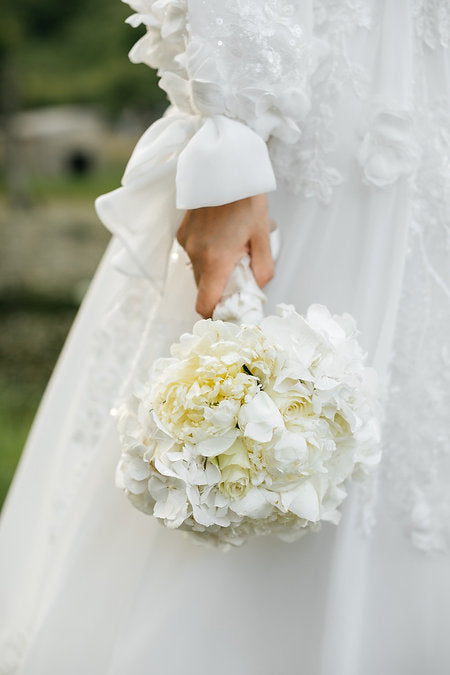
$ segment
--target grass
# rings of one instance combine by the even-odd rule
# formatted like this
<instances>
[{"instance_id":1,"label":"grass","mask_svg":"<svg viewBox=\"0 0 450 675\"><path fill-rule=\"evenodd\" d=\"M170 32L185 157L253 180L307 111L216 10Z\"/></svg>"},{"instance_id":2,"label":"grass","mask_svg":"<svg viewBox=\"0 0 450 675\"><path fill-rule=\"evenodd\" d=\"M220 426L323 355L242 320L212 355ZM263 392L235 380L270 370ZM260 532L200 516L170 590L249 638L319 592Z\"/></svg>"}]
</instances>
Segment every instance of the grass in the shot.
<instances>
[{"instance_id":1,"label":"grass","mask_svg":"<svg viewBox=\"0 0 450 675\"><path fill-rule=\"evenodd\" d=\"M5 498L41 397L54 366L76 311L75 306L58 302L52 303L39 298L27 297L21 304L18 300L15 304L0 302L0 308L2 312L2 330L0 334L0 439L0 506Z\"/></svg>"},{"instance_id":2,"label":"grass","mask_svg":"<svg viewBox=\"0 0 450 675\"><path fill-rule=\"evenodd\" d=\"M6 207L6 187L0 174L0 207L3 201L0 223L2 231L0 295L0 507L3 502L18 462L41 397L50 376L76 312L81 295L76 291L78 282L85 284L92 275L107 243L107 231L101 237L92 206L95 197L119 185L125 162L116 159L92 174L76 178L64 175L53 177L35 177L31 184L31 202L40 208L16 211ZM83 212L83 204L89 208L89 216Z\"/></svg>"},{"instance_id":3,"label":"grass","mask_svg":"<svg viewBox=\"0 0 450 675\"><path fill-rule=\"evenodd\" d=\"M94 171L76 176L63 172L54 176L34 174L29 175L28 191L31 202L70 201L79 200L93 202L99 195L119 187L126 164L125 160L119 159L106 163ZM5 199L7 195L7 188L4 174L0 170L0 198Z\"/></svg>"},{"instance_id":4,"label":"grass","mask_svg":"<svg viewBox=\"0 0 450 675\"><path fill-rule=\"evenodd\" d=\"M1 440L0 469L0 505L3 503L16 468L31 425L42 394L42 388L38 386L30 388L28 392L23 385L0 378L0 418Z\"/></svg>"},{"instance_id":5,"label":"grass","mask_svg":"<svg viewBox=\"0 0 450 675\"><path fill-rule=\"evenodd\" d=\"M35 176L31 179L31 193L33 197L39 201L45 200L64 200L68 199L72 200L76 199L93 201L99 195L112 190L119 186L121 181L125 166L124 161L117 161L109 164L90 174L82 175L75 177L65 174L53 177Z\"/></svg>"}]
</instances>

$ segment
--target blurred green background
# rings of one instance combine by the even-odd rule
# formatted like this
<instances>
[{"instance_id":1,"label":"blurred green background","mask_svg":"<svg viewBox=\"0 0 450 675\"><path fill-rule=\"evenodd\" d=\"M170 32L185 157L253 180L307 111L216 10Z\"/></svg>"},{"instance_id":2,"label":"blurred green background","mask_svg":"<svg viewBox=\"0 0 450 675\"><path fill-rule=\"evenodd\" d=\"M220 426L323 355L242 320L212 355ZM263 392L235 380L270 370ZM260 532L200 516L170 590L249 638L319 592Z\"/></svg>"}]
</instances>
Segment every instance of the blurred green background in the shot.
<instances>
[{"instance_id":1,"label":"blurred green background","mask_svg":"<svg viewBox=\"0 0 450 675\"><path fill-rule=\"evenodd\" d=\"M109 239L109 235L95 215L93 203L96 196L117 187L128 157L139 135L166 107L165 94L158 88L156 76L147 66L130 64L126 53L143 32L129 27L123 21L132 11L118 0L77 0L76 4L54 0L3 0L0 39L0 365L0 504L4 500L37 406L80 302Z\"/></svg>"}]
</instances>

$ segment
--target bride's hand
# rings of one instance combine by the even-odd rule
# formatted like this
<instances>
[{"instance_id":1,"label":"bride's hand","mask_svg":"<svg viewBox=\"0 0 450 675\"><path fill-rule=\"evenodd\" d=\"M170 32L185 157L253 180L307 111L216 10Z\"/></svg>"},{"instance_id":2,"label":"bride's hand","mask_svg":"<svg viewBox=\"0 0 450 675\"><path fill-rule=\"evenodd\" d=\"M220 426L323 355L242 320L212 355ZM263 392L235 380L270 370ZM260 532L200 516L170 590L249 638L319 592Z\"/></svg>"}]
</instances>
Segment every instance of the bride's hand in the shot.
<instances>
[{"instance_id":1,"label":"bride's hand","mask_svg":"<svg viewBox=\"0 0 450 675\"><path fill-rule=\"evenodd\" d=\"M206 318L211 316L214 308L221 298L227 281L233 269L242 257L249 253L251 260L251 267L257 283L262 287L273 277L274 266L271 254L269 237L270 227L266 194L261 194L224 205L212 207L205 207L187 211L177 233L177 239L186 251L192 263L195 279L198 289L196 308L197 312Z\"/></svg>"}]
</instances>

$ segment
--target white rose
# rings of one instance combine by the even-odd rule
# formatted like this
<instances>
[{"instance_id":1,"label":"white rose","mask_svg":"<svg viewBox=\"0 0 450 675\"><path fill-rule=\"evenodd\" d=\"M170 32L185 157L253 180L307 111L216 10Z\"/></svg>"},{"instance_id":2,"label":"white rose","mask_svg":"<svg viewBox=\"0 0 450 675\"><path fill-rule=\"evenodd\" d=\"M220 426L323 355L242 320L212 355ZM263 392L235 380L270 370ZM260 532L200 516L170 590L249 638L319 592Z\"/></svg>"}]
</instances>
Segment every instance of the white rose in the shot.
<instances>
[{"instance_id":1,"label":"white rose","mask_svg":"<svg viewBox=\"0 0 450 675\"><path fill-rule=\"evenodd\" d=\"M244 495L250 484L250 470L251 466L247 450L241 438L237 438L232 446L224 453L216 457L216 462L220 472L220 483L219 487L222 493L232 500L238 499Z\"/></svg>"},{"instance_id":2,"label":"white rose","mask_svg":"<svg viewBox=\"0 0 450 675\"><path fill-rule=\"evenodd\" d=\"M232 502L237 499L241 498L246 492L250 484L250 474L248 470L246 470L239 466L235 465L230 465L221 470L221 475L222 480L219 487L222 493L229 498Z\"/></svg>"}]
</instances>

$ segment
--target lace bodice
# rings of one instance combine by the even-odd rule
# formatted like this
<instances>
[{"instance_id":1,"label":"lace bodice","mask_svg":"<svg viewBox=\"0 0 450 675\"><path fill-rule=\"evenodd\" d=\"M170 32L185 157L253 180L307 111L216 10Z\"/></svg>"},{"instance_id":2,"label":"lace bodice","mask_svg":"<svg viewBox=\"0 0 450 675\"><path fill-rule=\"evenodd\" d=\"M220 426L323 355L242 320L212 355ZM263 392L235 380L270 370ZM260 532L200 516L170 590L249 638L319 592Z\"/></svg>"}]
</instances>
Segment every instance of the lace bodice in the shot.
<instances>
[{"instance_id":1,"label":"lace bodice","mask_svg":"<svg viewBox=\"0 0 450 675\"><path fill-rule=\"evenodd\" d=\"M325 46L311 35L311 18L308 14L308 3L301 7L285 0L269 0L263 3L253 1L241 2L237 0L155 0L128 3L138 12L129 19L133 26L141 22L147 26L147 33L131 51L130 56L133 61L146 63L159 70L161 87L166 91L172 104L190 114L223 115L244 122L266 140L272 136L290 141L296 141L301 134L299 125L310 107L310 77Z\"/></svg>"},{"instance_id":2,"label":"lace bodice","mask_svg":"<svg viewBox=\"0 0 450 675\"><path fill-rule=\"evenodd\" d=\"M352 155L360 165L362 182L383 187L414 171L416 154L413 129L416 106L411 88L415 76L411 53L421 43L434 50L449 46L450 9L446 0L416 0L406 9L402 3L389 3L384 7L374 0L308 0L299 4L286 0L269 0L263 3L252 0L128 0L135 13L129 20L132 25L145 24L147 31L130 52L130 59L158 69L160 85L167 93L173 107L200 121L220 116L241 122L266 142L278 187L328 203L335 189L346 180L342 167L333 157L336 146L334 107L344 96L349 98L349 113L368 119L360 128L360 147ZM351 37L364 41L375 27L385 35L372 57L378 61L378 80L370 82L373 63L349 48ZM391 33L400 22L404 24L404 46L406 69L393 50L395 38ZM267 173L246 190L264 191L270 183ZM267 161L259 157L253 168L253 173ZM189 197L183 200L183 206L193 206ZM191 160L188 173L196 172ZM236 156L235 165L239 166L241 158Z\"/></svg>"}]
</instances>

